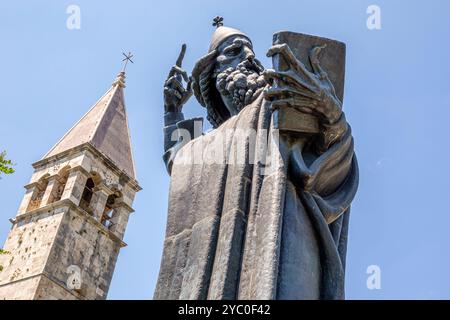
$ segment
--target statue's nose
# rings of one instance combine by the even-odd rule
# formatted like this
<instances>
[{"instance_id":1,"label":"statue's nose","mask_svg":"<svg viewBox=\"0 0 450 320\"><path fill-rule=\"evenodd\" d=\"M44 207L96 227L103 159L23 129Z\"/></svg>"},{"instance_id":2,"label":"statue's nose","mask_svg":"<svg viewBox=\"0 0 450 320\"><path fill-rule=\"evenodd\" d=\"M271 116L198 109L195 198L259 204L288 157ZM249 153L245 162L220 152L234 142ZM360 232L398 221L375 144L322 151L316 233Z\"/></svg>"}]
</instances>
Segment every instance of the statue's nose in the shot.
<instances>
[{"instance_id":1,"label":"statue's nose","mask_svg":"<svg viewBox=\"0 0 450 320\"><path fill-rule=\"evenodd\" d=\"M250 60L251 62L255 57L254 53L250 48L246 47L244 49L246 59Z\"/></svg>"}]
</instances>

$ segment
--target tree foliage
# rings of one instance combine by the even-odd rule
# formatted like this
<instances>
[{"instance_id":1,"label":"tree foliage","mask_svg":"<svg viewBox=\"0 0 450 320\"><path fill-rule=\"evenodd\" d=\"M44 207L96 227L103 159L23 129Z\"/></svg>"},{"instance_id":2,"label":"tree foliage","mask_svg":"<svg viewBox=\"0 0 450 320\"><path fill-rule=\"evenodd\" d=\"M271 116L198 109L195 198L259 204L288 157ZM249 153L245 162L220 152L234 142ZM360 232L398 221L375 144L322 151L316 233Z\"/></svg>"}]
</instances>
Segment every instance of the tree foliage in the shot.
<instances>
[{"instance_id":1,"label":"tree foliage","mask_svg":"<svg viewBox=\"0 0 450 320\"><path fill-rule=\"evenodd\" d=\"M14 167L14 165L11 160L6 159L6 155L7 155L5 151L1 152L0 153L0 174L10 174L14 173L13 165ZM0 255L9 254L9 252L2 249L0 249ZM0 272L3 271L3 267L4 266L0 265Z\"/></svg>"},{"instance_id":2,"label":"tree foliage","mask_svg":"<svg viewBox=\"0 0 450 320\"><path fill-rule=\"evenodd\" d=\"M0 249L0 255L6 254L10 254L11 253L2 249ZM4 266L0 265L0 272L3 271L3 267Z\"/></svg>"},{"instance_id":3,"label":"tree foliage","mask_svg":"<svg viewBox=\"0 0 450 320\"><path fill-rule=\"evenodd\" d=\"M14 162L13 164L11 160L6 159L6 151L4 151L0 153L0 174L11 174L15 172L14 168Z\"/></svg>"}]
</instances>

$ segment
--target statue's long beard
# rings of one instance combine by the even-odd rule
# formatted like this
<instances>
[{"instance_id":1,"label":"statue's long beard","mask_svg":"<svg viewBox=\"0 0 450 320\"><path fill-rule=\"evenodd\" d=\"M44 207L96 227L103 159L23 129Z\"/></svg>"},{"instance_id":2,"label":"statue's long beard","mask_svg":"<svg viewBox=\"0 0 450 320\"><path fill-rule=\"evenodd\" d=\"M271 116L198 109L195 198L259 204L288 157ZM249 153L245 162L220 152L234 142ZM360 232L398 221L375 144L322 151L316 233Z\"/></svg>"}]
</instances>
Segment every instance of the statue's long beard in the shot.
<instances>
[{"instance_id":1,"label":"statue's long beard","mask_svg":"<svg viewBox=\"0 0 450 320\"><path fill-rule=\"evenodd\" d=\"M247 105L251 103L260 95L266 84L266 82L262 74L263 67L254 60L245 60L237 65L236 68L229 68L224 71L217 74L216 86L221 95L226 97L232 99L233 103L238 111L242 110Z\"/></svg>"}]
</instances>

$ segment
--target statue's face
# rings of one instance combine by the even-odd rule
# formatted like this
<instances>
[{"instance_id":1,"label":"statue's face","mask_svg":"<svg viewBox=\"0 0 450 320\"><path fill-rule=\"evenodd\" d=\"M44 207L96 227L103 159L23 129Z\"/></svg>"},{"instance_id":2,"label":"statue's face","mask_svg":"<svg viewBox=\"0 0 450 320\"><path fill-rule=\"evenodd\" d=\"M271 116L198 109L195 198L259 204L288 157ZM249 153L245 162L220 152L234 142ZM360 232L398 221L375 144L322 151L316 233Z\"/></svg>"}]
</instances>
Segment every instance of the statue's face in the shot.
<instances>
[{"instance_id":1,"label":"statue's face","mask_svg":"<svg viewBox=\"0 0 450 320\"><path fill-rule=\"evenodd\" d=\"M218 51L219 55L216 59L216 69L219 73L231 67L234 69L241 62L245 60L253 60L255 56L253 50L252 45L248 39L242 36L234 36L229 38L223 43L219 46Z\"/></svg>"},{"instance_id":2,"label":"statue's face","mask_svg":"<svg viewBox=\"0 0 450 320\"><path fill-rule=\"evenodd\" d=\"M236 35L225 40L218 48L218 55L216 59L215 74L216 87L221 95L223 101L231 116L236 114L246 105L254 100L257 91L260 87L265 85L265 81L261 73L263 69L260 63L255 59L255 55L250 41L246 38L242 36Z\"/></svg>"}]
</instances>

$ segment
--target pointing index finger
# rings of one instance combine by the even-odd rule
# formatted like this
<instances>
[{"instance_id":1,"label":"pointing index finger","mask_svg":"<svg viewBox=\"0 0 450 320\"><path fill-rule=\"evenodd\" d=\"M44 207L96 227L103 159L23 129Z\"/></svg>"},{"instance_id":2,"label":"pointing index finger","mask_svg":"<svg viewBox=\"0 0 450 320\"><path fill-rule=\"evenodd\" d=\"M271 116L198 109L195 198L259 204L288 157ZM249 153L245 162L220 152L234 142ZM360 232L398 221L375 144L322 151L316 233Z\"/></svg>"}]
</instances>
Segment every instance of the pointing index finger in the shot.
<instances>
[{"instance_id":1,"label":"pointing index finger","mask_svg":"<svg viewBox=\"0 0 450 320\"><path fill-rule=\"evenodd\" d=\"M183 61L186 50L186 44L182 44L182 47L179 55L176 61L176 66L181 67L182 67L182 61Z\"/></svg>"}]
</instances>

